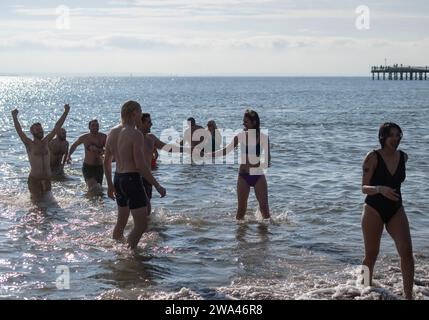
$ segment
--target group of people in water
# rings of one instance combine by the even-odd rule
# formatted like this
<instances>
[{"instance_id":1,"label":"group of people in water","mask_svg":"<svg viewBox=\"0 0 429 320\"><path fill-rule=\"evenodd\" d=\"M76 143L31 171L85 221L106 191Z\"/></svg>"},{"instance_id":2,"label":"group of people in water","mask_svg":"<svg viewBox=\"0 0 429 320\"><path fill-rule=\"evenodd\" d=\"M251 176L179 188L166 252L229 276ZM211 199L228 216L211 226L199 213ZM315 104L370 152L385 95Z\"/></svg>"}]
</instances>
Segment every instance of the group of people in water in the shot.
<instances>
[{"instance_id":1,"label":"group of people in water","mask_svg":"<svg viewBox=\"0 0 429 320\"><path fill-rule=\"evenodd\" d=\"M66 131L62 127L70 110L69 105L65 105L63 114L55 125L54 129L45 136L42 125L35 122L30 128L33 139L29 138L23 131L18 119L18 110L13 110L12 114L15 128L26 148L30 165L30 173L28 179L28 187L33 200L38 201L47 193L51 191L51 175L62 175L64 163L71 163L71 156L79 145L83 144L85 148L85 155L82 171L89 190L101 187L104 175L107 181L107 193L109 198L116 200L118 212L117 222L113 232L113 239L124 241L124 231L131 213L134 221L134 226L127 239L128 246L132 249L136 248L140 239L147 228L151 207L152 190L153 186L162 198L166 195L166 191L152 174L157 155L157 150L164 150L168 152L188 152L192 154L201 154L205 159L225 156L240 146L241 159L237 181L237 212L236 217L239 221L245 217L250 189L254 188L260 211L264 219L270 219L267 182L263 170L271 165L269 136L262 132L258 112L251 110L246 110L243 116L243 131L235 135L230 143L223 148L215 122L208 121L209 147L204 139L194 139L193 133L203 128L197 125L193 118L188 119L189 127L183 140L174 144L167 144L151 133L152 122L150 114L142 112L140 104L135 101L128 101L121 107L121 123L110 130L108 135L99 132L99 124L96 119L89 122L89 132L79 137L70 148L66 138ZM398 149L402 136L402 129L395 123L384 123L379 130L380 149L369 152L363 162L362 191L366 196L362 217L362 227L365 249L365 256L362 264L369 269L370 283L372 283L373 270L379 250L381 237L384 227L393 239L399 253L403 278L404 295L406 299L412 299L414 276L414 263L409 224L402 204L401 183L405 180L408 155ZM116 163L116 171L112 172L112 162ZM261 161L263 153L266 161ZM207 146L200 146L205 141Z\"/></svg>"}]
</instances>

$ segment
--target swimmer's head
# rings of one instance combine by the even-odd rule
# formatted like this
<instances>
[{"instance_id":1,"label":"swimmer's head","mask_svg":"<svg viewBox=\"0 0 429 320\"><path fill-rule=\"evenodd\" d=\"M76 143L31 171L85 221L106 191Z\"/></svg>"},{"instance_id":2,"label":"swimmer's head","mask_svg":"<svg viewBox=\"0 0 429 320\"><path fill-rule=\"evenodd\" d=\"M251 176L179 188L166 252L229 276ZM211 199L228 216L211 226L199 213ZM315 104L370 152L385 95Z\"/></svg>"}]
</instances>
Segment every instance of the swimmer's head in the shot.
<instances>
[{"instance_id":1,"label":"swimmer's head","mask_svg":"<svg viewBox=\"0 0 429 320\"><path fill-rule=\"evenodd\" d=\"M30 131L35 139L42 140L44 136L44 132L41 124L39 123L35 123L30 127Z\"/></svg>"},{"instance_id":2,"label":"swimmer's head","mask_svg":"<svg viewBox=\"0 0 429 320\"><path fill-rule=\"evenodd\" d=\"M194 127L196 124L196 122L194 118L192 117L190 117L187 119L188 125L189 123L191 127Z\"/></svg>"},{"instance_id":3,"label":"swimmer's head","mask_svg":"<svg viewBox=\"0 0 429 320\"><path fill-rule=\"evenodd\" d=\"M58 133L58 138L63 141L65 141L67 136L66 130L63 128L61 128L59 134Z\"/></svg>"},{"instance_id":4,"label":"swimmer's head","mask_svg":"<svg viewBox=\"0 0 429 320\"><path fill-rule=\"evenodd\" d=\"M218 129L215 121L213 120L209 120L207 124L207 128L211 131L213 131L217 129Z\"/></svg>"},{"instance_id":5,"label":"swimmer's head","mask_svg":"<svg viewBox=\"0 0 429 320\"><path fill-rule=\"evenodd\" d=\"M141 128L144 133L149 133L151 129L152 125L151 117L149 113L143 113L141 119L142 125L141 123Z\"/></svg>"},{"instance_id":6,"label":"swimmer's head","mask_svg":"<svg viewBox=\"0 0 429 320\"><path fill-rule=\"evenodd\" d=\"M379 141L382 148L383 148L387 147L392 149L395 150L397 149L403 136L402 129L397 124L389 122L388 122L381 125L379 131Z\"/></svg>"},{"instance_id":7,"label":"swimmer's head","mask_svg":"<svg viewBox=\"0 0 429 320\"><path fill-rule=\"evenodd\" d=\"M245 130L252 129L260 130L260 121L258 113L256 111L249 109L245 111L243 119L243 125L245 129Z\"/></svg>"},{"instance_id":8,"label":"swimmer's head","mask_svg":"<svg viewBox=\"0 0 429 320\"><path fill-rule=\"evenodd\" d=\"M94 119L89 122L88 127L90 131L90 133L95 134L97 134L99 131L99 124L97 119Z\"/></svg>"},{"instance_id":9,"label":"swimmer's head","mask_svg":"<svg viewBox=\"0 0 429 320\"><path fill-rule=\"evenodd\" d=\"M136 125L140 122L141 122L142 109L139 103L135 101L128 101L123 104L123 105L121 109L121 116L122 124L126 123L130 123L130 122Z\"/></svg>"}]
</instances>

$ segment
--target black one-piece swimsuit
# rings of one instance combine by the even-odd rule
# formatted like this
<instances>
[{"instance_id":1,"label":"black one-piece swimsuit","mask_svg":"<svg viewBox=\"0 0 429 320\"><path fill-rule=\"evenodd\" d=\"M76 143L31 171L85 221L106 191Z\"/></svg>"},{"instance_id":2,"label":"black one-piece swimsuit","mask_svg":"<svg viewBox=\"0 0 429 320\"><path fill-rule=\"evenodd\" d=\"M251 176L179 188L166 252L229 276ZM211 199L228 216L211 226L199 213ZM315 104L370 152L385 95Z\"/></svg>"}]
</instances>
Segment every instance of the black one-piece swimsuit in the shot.
<instances>
[{"instance_id":1,"label":"black one-piece swimsuit","mask_svg":"<svg viewBox=\"0 0 429 320\"><path fill-rule=\"evenodd\" d=\"M371 179L370 185L375 186L379 185L383 186L387 186L395 190L395 191L399 196L399 201L394 201L389 199L380 194L372 195L368 195L365 200L366 203L377 211L386 225L390 220L398 211L402 207L401 184L406 179L405 157L403 152L400 150L400 160L396 172L392 175L389 171L382 156L376 151L378 161L377 166Z\"/></svg>"}]
</instances>

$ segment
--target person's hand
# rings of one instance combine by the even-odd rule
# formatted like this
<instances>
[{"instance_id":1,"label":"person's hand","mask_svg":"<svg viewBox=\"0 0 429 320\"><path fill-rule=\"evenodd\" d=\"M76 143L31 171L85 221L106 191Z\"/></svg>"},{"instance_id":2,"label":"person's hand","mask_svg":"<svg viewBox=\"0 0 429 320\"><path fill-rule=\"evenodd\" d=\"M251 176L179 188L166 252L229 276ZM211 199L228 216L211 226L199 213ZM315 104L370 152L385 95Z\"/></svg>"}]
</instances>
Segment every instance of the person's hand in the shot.
<instances>
[{"instance_id":1,"label":"person's hand","mask_svg":"<svg viewBox=\"0 0 429 320\"><path fill-rule=\"evenodd\" d=\"M162 198L166 196L166 189L159 185L155 187L157 191L160 195L161 199Z\"/></svg>"},{"instance_id":2,"label":"person's hand","mask_svg":"<svg viewBox=\"0 0 429 320\"><path fill-rule=\"evenodd\" d=\"M114 186L108 186L108 190L107 193L109 198L113 200L115 200L115 196L116 192Z\"/></svg>"},{"instance_id":3,"label":"person's hand","mask_svg":"<svg viewBox=\"0 0 429 320\"><path fill-rule=\"evenodd\" d=\"M70 107L69 104L65 104L64 107L64 111L68 113L70 111Z\"/></svg>"},{"instance_id":4,"label":"person's hand","mask_svg":"<svg viewBox=\"0 0 429 320\"><path fill-rule=\"evenodd\" d=\"M18 109L13 109L15 110L11 110L13 111L11 112L13 117L17 117L18 113Z\"/></svg>"},{"instance_id":5,"label":"person's hand","mask_svg":"<svg viewBox=\"0 0 429 320\"><path fill-rule=\"evenodd\" d=\"M396 193L396 190L386 186L381 186L380 189L380 194L381 194L385 197L393 201L399 201L400 199L400 197L398 193Z\"/></svg>"}]
</instances>

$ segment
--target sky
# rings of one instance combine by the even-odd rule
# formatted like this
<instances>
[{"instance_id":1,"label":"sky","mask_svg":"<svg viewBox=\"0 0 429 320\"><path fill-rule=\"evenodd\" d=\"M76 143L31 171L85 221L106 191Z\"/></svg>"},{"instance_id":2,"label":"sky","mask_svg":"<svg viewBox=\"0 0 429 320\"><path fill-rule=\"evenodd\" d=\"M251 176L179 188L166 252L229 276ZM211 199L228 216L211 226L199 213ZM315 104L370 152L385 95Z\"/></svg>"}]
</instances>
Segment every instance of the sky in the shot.
<instances>
[{"instance_id":1,"label":"sky","mask_svg":"<svg viewBox=\"0 0 429 320\"><path fill-rule=\"evenodd\" d=\"M0 74L29 74L48 73L71 74L200 75L276 75L307 76L340 75L360 76L369 74L370 66L397 63L407 65L429 65L429 1L425 0L245 0L118 0L58 1L46 0L32 1L26 0L20 1L0 0Z\"/></svg>"}]
</instances>

